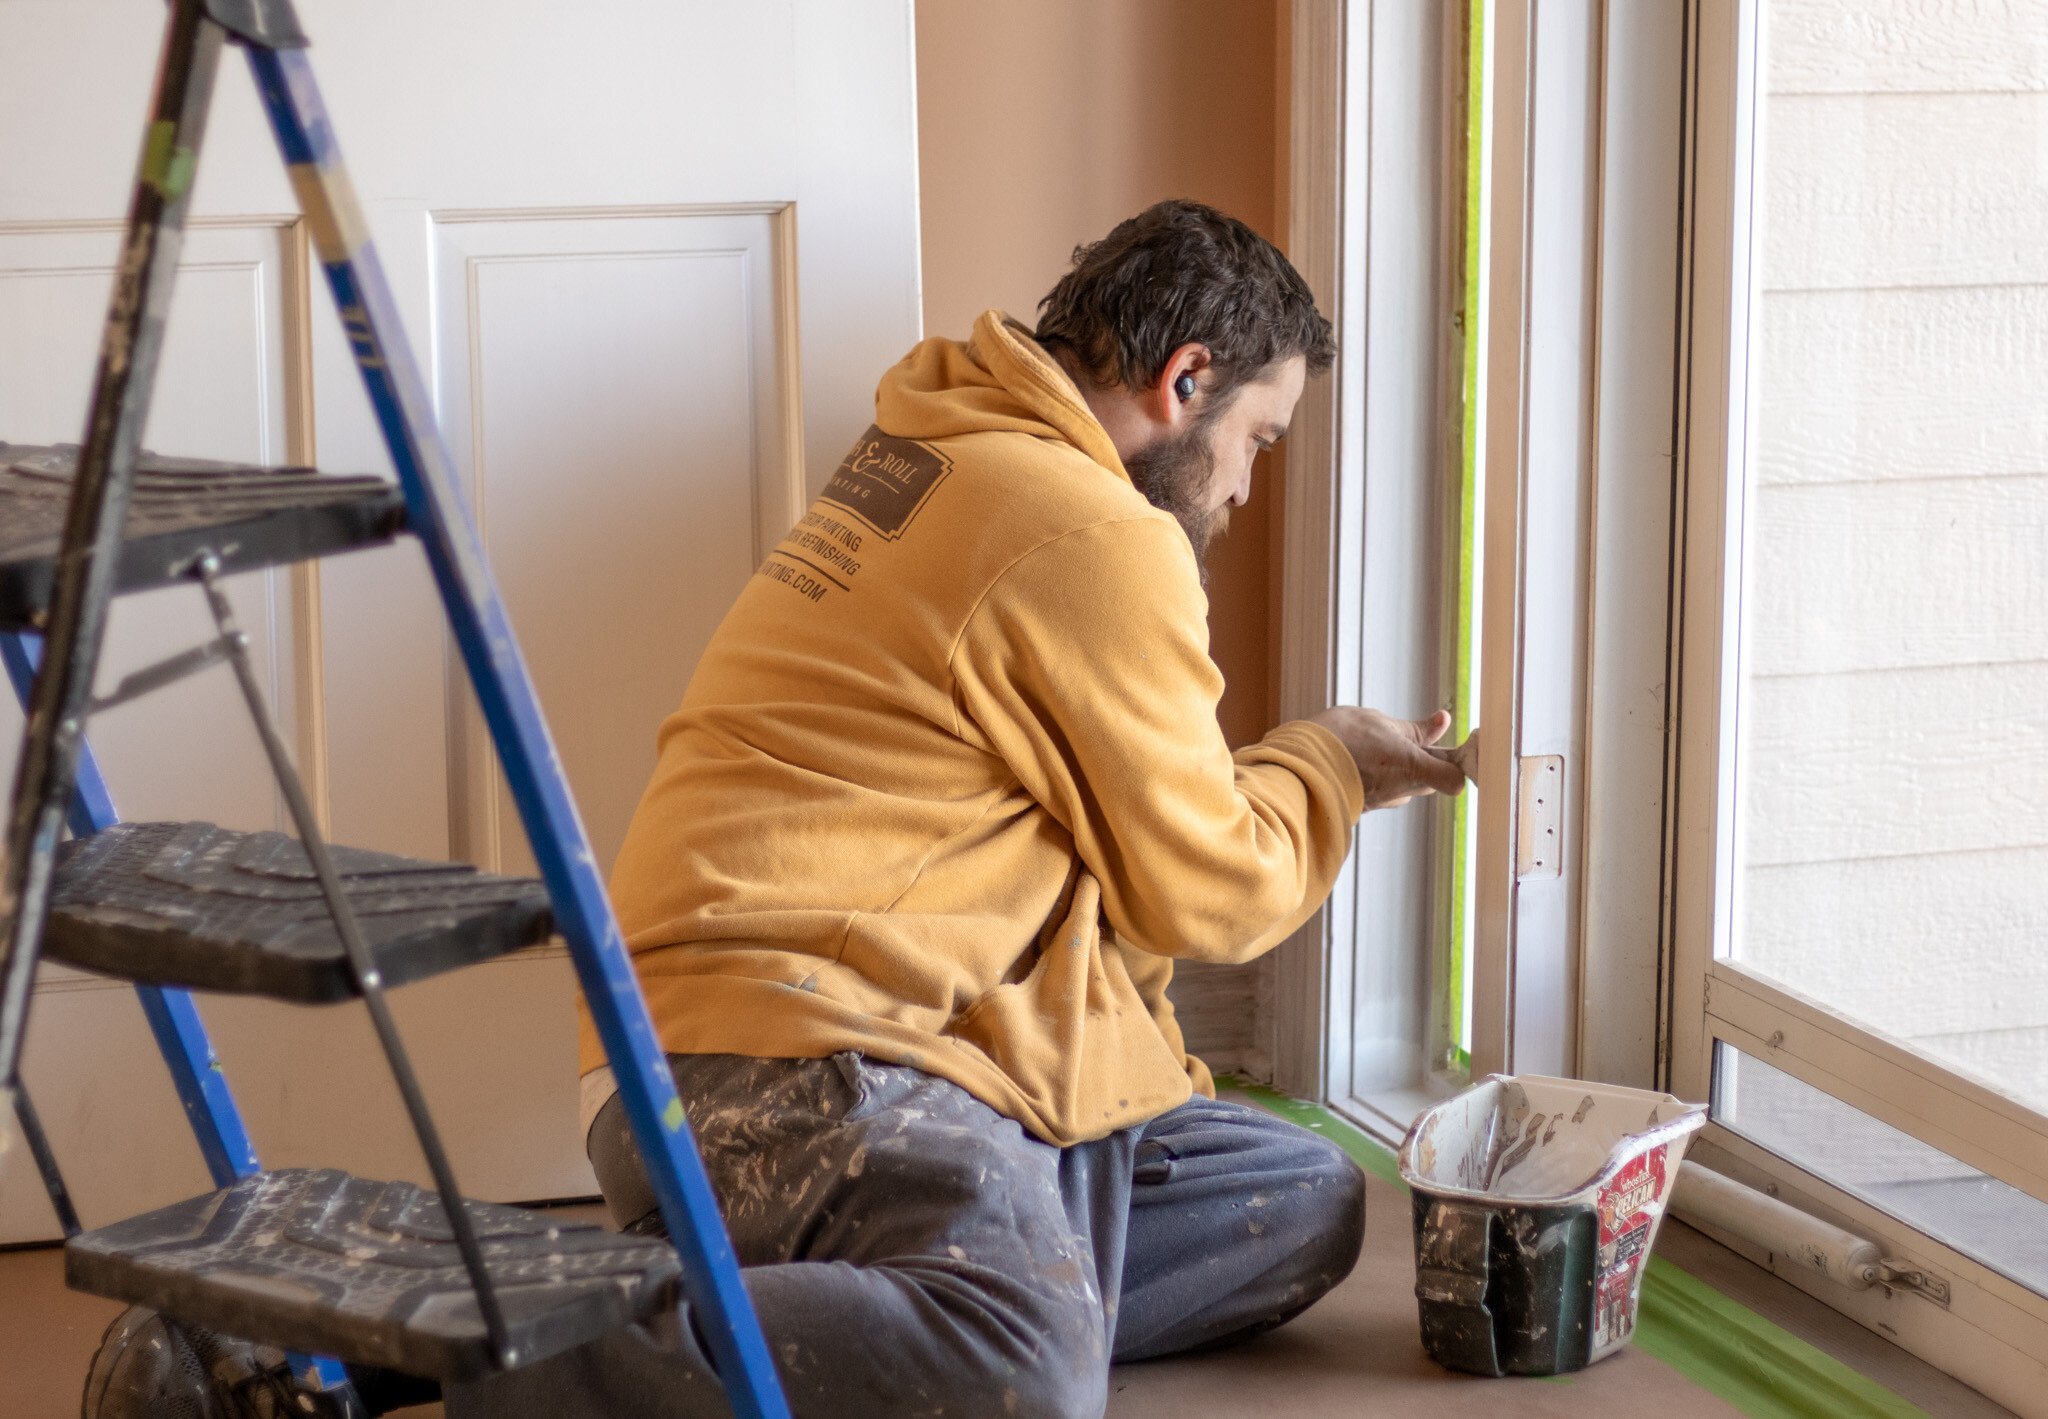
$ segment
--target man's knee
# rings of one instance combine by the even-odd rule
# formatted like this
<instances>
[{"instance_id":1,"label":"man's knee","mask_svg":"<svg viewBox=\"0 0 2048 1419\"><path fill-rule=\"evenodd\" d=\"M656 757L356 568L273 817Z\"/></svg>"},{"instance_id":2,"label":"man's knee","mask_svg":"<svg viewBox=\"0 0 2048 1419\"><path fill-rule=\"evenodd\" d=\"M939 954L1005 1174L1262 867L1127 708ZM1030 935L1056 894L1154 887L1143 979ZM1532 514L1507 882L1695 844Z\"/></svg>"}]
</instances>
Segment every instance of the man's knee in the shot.
<instances>
[{"instance_id":1,"label":"man's knee","mask_svg":"<svg viewBox=\"0 0 2048 1419\"><path fill-rule=\"evenodd\" d=\"M1277 1190L1261 1189L1251 1205L1262 1220L1249 1224L1268 1241L1281 1244L1264 1250L1267 1267L1257 1287L1268 1313L1267 1326L1293 1317L1348 1277L1361 1253L1365 1226L1366 1182L1363 1172L1341 1149L1325 1138L1305 1131L1292 1140L1285 1166L1288 1182Z\"/></svg>"},{"instance_id":2,"label":"man's knee","mask_svg":"<svg viewBox=\"0 0 2048 1419\"><path fill-rule=\"evenodd\" d=\"M1368 1187L1364 1171L1338 1147L1325 1139L1315 1139L1321 1147L1304 1186L1306 1244L1297 1254L1300 1272L1313 1300L1342 1281L1353 1270L1363 1247Z\"/></svg>"},{"instance_id":3,"label":"man's knee","mask_svg":"<svg viewBox=\"0 0 2048 1419\"><path fill-rule=\"evenodd\" d=\"M1101 1302L1090 1287L1086 1295L979 1298L970 1315L954 1314L950 1328L965 1342L937 1386L927 1377L917 1388L947 1414L1000 1416L1004 1419L1100 1419L1107 1403L1108 1346ZM957 1300L949 1295L940 1309Z\"/></svg>"}]
</instances>

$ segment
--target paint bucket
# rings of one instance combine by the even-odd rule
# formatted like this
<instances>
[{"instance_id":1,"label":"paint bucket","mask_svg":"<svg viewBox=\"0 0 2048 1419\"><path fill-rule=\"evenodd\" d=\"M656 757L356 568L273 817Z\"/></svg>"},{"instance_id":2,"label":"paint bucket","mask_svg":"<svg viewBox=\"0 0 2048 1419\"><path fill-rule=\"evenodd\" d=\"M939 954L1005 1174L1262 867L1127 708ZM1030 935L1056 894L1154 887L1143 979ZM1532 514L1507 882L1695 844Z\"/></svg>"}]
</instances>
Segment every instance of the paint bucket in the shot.
<instances>
[{"instance_id":1,"label":"paint bucket","mask_svg":"<svg viewBox=\"0 0 2048 1419\"><path fill-rule=\"evenodd\" d=\"M1659 1093L1549 1077L1494 1075L1419 1117L1402 1145L1398 1163L1412 1194L1421 1332L1428 1354L1449 1369L1487 1375L1549 1375L1580 1369L1622 1348L1634 1331L1642 1274L1690 1136L1705 1120L1705 1108Z\"/></svg>"}]
</instances>

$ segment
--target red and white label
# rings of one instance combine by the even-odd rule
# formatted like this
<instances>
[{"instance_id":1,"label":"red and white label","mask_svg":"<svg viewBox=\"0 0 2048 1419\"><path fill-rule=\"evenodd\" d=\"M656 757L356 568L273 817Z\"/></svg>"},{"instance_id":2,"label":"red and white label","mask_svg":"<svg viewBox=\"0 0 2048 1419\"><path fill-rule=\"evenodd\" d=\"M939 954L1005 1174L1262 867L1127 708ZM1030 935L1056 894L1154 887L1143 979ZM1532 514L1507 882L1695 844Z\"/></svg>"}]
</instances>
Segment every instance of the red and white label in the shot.
<instances>
[{"instance_id":1,"label":"red and white label","mask_svg":"<svg viewBox=\"0 0 2048 1419\"><path fill-rule=\"evenodd\" d=\"M1598 1280L1596 1284L1593 1345L1595 1355L1624 1342L1634 1329L1639 1276L1646 1261L1657 1208L1666 1190L1668 1144L1656 1146L1628 1162L1600 1190L1596 1199L1599 1222Z\"/></svg>"}]
</instances>

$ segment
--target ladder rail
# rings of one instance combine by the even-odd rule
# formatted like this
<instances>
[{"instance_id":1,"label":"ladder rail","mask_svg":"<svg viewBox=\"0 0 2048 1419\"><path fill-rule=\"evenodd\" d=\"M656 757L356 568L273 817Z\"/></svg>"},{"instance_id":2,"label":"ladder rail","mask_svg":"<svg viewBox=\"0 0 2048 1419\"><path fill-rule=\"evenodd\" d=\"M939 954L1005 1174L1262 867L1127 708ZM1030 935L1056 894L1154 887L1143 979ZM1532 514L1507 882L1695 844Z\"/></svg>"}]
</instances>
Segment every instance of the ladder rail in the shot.
<instances>
[{"instance_id":1,"label":"ladder rail","mask_svg":"<svg viewBox=\"0 0 2048 1419\"><path fill-rule=\"evenodd\" d=\"M25 1084L18 1084L13 1101L16 1118L62 1232L67 1240L80 1234L83 1229L56 1157Z\"/></svg>"},{"instance_id":2,"label":"ladder rail","mask_svg":"<svg viewBox=\"0 0 2048 1419\"><path fill-rule=\"evenodd\" d=\"M0 874L0 916L9 922L0 947L0 1098L16 1100L29 1007L51 906L57 848L66 827L96 829L114 820L112 801L86 747L85 724L103 644L141 440L154 390L197 163L226 31L207 17L205 0L173 0L164 31L150 113L124 230L124 245L98 357L88 419L58 556L43 641L46 659L39 674L21 637L5 637L6 668L22 697L26 720L9 813L6 862ZM137 994L215 1182L256 1170L255 1154L195 1008L186 994L141 986ZM293 1354L287 1360L305 1387L353 1395L339 1360ZM51 1194L61 1221L70 1208Z\"/></svg>"},{"instance_id":3,"label":"ladder rail","mask_svg":"<svg viewBox=\"0 0 2048 1419\"><path fill-rule=\"evenodd\" d=\"M555 911L672 1241L682 1255L684 1286L738 1419L788 1419L787 1405L713 1193L539 704L436 421L431 399L415 360L304 50L246 45L251 69L407 501L410 530L420 539Z\"/></svg>"}]
</instances>

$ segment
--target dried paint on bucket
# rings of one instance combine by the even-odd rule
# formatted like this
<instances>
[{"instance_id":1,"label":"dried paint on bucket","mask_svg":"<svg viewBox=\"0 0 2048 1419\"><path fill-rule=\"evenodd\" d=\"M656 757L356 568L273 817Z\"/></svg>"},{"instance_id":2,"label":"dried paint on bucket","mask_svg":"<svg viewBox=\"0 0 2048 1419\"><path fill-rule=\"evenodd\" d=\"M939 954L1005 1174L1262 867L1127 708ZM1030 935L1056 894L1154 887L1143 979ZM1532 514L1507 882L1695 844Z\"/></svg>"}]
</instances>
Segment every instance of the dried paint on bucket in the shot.
<instances>
[{"instance_id":1,"label":"dried paint on bucket","mask_svg":"<svg viewBox=\"0 0 2048 1419\"><path fill-rule=\"evenodd\" d=\"M1705 1109L1664 1094L1547 1077L1495 1075L1421 1116L1400 1150L1401 1173L1413 1191L1418 1272L1417 1292L1425 1346L1446 1367L1486 1374L1552 1374L1580 1368L1618 1350L1632 1336L1642 1273L1690 1134L1704 1122Z\"/></svg>"}]
</instances>

